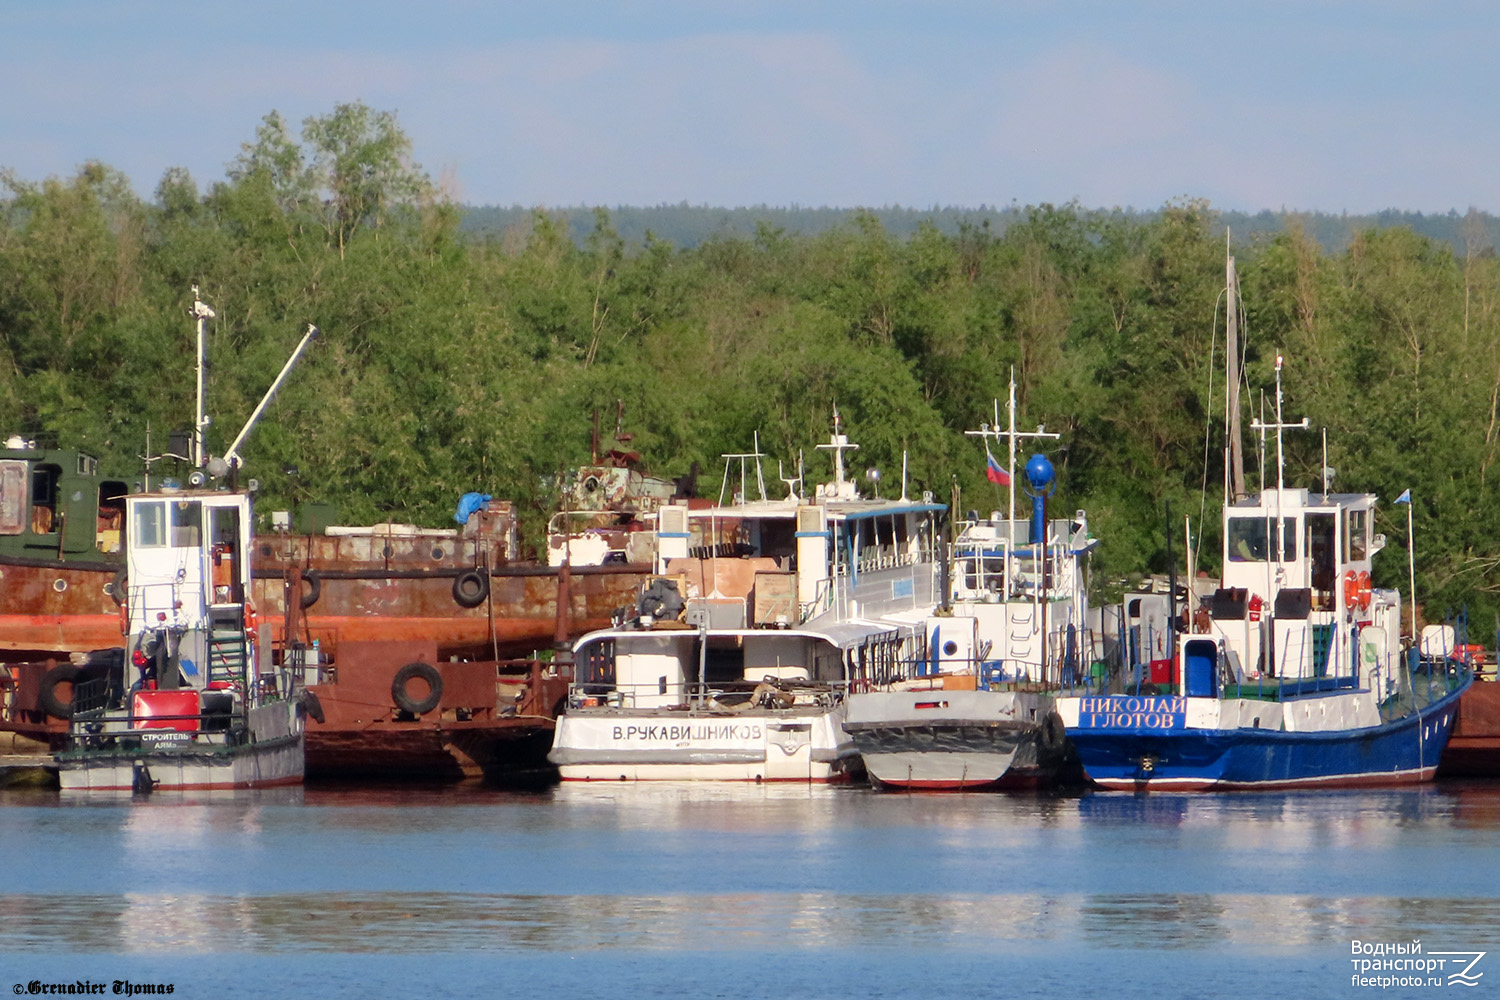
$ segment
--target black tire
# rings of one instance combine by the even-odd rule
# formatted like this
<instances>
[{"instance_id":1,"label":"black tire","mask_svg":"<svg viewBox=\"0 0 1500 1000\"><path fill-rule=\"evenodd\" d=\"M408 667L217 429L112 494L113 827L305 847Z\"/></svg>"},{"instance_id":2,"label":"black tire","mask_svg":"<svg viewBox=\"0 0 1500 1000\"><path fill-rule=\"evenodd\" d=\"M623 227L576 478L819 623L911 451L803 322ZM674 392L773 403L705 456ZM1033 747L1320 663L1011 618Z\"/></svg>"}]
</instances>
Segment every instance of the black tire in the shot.
<instances>
[{"instance_id":1,"label":"black tire","mask_svg":"<svg viewBox=\"0 0 1500 1000\"><path fill-rule=\"evenodd\" d=\"M38 702L40 707L47 715L63 719L70 719L73 711L71 697L66 703L58 697L56 689L58 685L63 683L74 684L78 679L81 672L78 666L71 664L62 664L52 668L44 674L41 681Z\"/></svg>"},{"instance_id":2,"label":"black tire","mask_svg":"<svg viewBox=\"0 0 1500 1000\"><path fill-rule=\"evenodd\" d=\"M307 717L320 724L324 723L325 715L317 695L312 690L304 689L300 697L300 706Z\"/></svg>"},{"instance_id":3,"label":"black tire","mask_svg":"<svg viewBox=\"0 0 1500 1000\"><path fill-rule=\"evenodd\" d=\"M313 606L320 599L322 584L321 577L316 570L310 569L303 574L302 579L306 588L300 599L300 607L305 610Z\"/></svg>"},{"instance_id":4,"label":"black tire","mask_svg":"<svg viewBox=\"0 0 1500 1000\"><path fill-rule=\"evenodd\" d=\"M440 703L443 690L442 678L436 668L427 663L419 661L405 665L397 671L392 681L391 692L392 698L398 709L418 716L431 711ZM409 681L419 677L428 685L428 694L420 700L413 698L408 690Z\"/></svg>"},{"instance_id":5,"label":"black tire","mask_svg":"<svg viewBox=\"0 0 1500 1000\"><path fill-rule=\"evenodd\" d=\"M124 606L128 590L128 578L126 569L122 568L114 575L110 587L110 595L116 606Z\"/></svg>"},{"instance_id":6,"label":"black tire","mask_svg":"<svg viewBox=\"0 0 1500 1000\"><path fill-rule=\"evenodd\" d=\"M1041 745L1044 750L1051 752L1060 752L1063 748L1067 738L1065 724L1059 715L1055 712L1051 712L1044 718L1039 735Z\"/></svg>"},{"instance_id":7,"label":"black tire","mask_svg":"<svg viewBox=\"0 0 1500 1000\"><path fill-rule=\"evenodd\" d=\"M486 576L478 570L467 570L455 578L452 589L453 599L460 607L473 608L484 602L489 594L489 582Z\"/></svg>"}]
</instances>

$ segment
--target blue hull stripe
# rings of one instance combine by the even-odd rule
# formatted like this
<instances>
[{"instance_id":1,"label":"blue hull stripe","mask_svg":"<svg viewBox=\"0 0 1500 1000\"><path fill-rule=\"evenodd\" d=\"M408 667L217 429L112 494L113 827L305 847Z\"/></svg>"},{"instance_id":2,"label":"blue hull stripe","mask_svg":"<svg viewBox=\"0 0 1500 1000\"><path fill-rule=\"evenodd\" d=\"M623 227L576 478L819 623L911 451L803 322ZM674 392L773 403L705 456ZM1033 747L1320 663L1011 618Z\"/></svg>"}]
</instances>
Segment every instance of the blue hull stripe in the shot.
<instances>
[{"instance_id":1,"label":"blue hull stripe","mask_svg":"<svg viewBox=\"0 0 1500 1000\"><path fill-rule=\"evenodd\" d=\"M1322 786L1427 780L1434 773L1454 722L1460 689L1414 714L1379 726L1351 731L1290 732L1248 728L1219 730L1189 729L1168 733L1150 729L1070 730L1069 734L1090 779L1110 788L1170 788ZM1143 757L1152 759L1149 769L1143 764Z\"/></svg>"}]
</instances>

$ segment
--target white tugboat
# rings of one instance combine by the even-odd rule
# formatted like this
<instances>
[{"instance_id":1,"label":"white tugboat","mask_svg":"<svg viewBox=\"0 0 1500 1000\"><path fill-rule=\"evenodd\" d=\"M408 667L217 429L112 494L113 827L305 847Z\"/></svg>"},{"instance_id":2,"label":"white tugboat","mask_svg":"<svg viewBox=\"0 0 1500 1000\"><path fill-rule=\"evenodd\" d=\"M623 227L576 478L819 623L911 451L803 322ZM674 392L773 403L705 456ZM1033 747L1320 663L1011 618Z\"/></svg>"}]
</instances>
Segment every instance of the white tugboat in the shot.
<instances>
[{"instance_id":1,"label":"white tugboat","mask_svg":"<svg viewBox=\"0 0 1500 1000\"><path fill-rule=\"evenodd\" d=\"M725 503L729 473L718 504L702 509L667 503L657 512L654 533L657 573L625 622L585 636L575 646L575 680L566 715L558 720L551 757L563 780L646 780L839 781L858 772L859 756L842 728L849 690L884 683L926 647L923 622L939 599L937 517L946 509L928 496L918 500L861 498L844 473L844 453L857 448L840 430L835 411L835 431L825 448L833 452L835 476L806 499L799 495L800 479L786 479L790 494L782 500L766 499L757 452L725 457L740 464L740 490ZM751 484L758 489L759 499L744 496ZM753 485L745 471L754 464Z\"/></svg>"},{"instance_id":2,"label":"white tugboat","mask_svg":"<svg viewBox=\"0 0 1500 1000\"><path fill-rule=\"evenodd\" d=\"M1015 427L1015 398L1012 384L1009 431L985 426L976 434L1010 438L1010 462L1004 470L987 450L991 481L1010 487L1010 517L997 512L985 521L971 514L951 548L950 601L946 613L928 620L929 650L906 675L881 689L856 693L850 697L846 728L862 756L869 778L879 787L933 790L974 790L1032 786L1050 781L1065 760L1066 731L1052 707L1060 687L1084 681L1095 658L1085 579L1086 558L1096 545L1082 510L1071 518L1047 520L1044 503L1056 485L1051 463L1039 453L1027 461L1025 475L1034 510L1030 521L1015 518L1015 443L1021 437L1057 437L1044 431L1018 432Z\"/></svg>"},{"instance_id":3,"label":"white tugboat","mask_svg":"<svg viewBox=\"0 0 1500 1000\"><path fill-rule=\"evenodd\" d=\"M167 481L157 490L125 497L125 570L113 583L126 642L122 658L100 676L74 685L66 747L55 754L62 790L132 791L251 788L302 783L304 771L304 712L321 719L321 708L288 665L274 669L269 626L260 627L252 607L250 547L254 531L250 492L233 488L241 462L239 449L318 330L312 324L223 457L209 458L204 439L205 320L215 317L193 287L197 337L197 407L190 459L194 467L186 491ZM209 488L227 478L231 488Z\"/></svg>"},{"instance_id":4,"label":"white tugboat","mask_svg":"<svg viewBox=\"0 0 1500 1000\"><path fill-rule=\"evenodd\" d=\"M127 497L127 598L122 610L128 636L122 669L76 686L67 748L56 754L62 789L121 790L249 788L301 783L303 775L303 695L288 673L271 671L268 642L257 637L253 612L248 601L252 502L244 492L166 489Z\"/></svg>"}]
</instances>

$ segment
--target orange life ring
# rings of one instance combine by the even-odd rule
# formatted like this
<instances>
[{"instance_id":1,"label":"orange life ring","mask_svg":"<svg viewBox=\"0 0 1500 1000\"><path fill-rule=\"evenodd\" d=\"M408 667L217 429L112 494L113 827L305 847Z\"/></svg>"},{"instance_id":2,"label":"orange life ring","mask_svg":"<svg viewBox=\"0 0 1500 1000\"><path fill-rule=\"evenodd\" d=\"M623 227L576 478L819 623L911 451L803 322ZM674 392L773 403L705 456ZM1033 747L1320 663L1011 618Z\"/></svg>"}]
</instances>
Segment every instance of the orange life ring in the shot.
<instances>
[{"instance_id":1,"label":"orange life ring","mask_svg":"<svg viewBox=\"0 0 1500 1000\"><path fill-rule=\"evenodd\" d=\"M1357 591L1358 607L1362 612L1370 607L1372 595L1372 583L1370 573L1361 570L1357 578Z\"/></svg>"},{"instance_id":2,"label":"orange life ring","mask_svg":"<svg viewBox=\"0 0 1500 1000\"><path fill-rule=\"evenodd\" d=\"M1354 610L1359 601L1358 576L1355 571L1349 569L1343 577L1344 601L1347 610Z\"/></svg>"}]
</instances>

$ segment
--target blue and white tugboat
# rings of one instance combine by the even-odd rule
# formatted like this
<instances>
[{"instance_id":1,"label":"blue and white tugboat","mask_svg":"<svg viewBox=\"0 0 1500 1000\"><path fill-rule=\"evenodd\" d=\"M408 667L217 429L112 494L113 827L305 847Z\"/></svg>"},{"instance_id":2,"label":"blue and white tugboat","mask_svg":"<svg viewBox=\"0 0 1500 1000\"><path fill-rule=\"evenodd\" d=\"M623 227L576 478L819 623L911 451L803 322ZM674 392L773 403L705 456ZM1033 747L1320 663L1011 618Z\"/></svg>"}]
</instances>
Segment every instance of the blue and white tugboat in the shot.
<instances>
[{"instance_id":1,"label":"blue and white tugboat","mask_svg":"<svg viewBox=\"0 0 1500 1000\"><path fill-rule=\"evenodd\" d=\"M1109 789L1176 790L1358 786L1422 782L1433 777L1454 722L1458 698L1473 680L1469 665L1439 649L1401 648L1402 597L1398 591L1371 587L1372 558L1386 543L1374 530L1375 495L1285 488L1281 444L1282 429L1308 425L1282 423L1281 358L1277 357L1276 422L1251 426L1276 432L1277 487L1240 499L1243 475L1231 419L1230 500L1223 509L1223 571L1220 585L1191 629L1175 635L1175 664L1170 682L1153 685L1136 680L1124 691L1118 682L1106 693L1085 693L1060 699L1057 706L1089 779Z\"/></svg>"}]
</instances>

